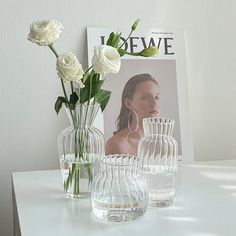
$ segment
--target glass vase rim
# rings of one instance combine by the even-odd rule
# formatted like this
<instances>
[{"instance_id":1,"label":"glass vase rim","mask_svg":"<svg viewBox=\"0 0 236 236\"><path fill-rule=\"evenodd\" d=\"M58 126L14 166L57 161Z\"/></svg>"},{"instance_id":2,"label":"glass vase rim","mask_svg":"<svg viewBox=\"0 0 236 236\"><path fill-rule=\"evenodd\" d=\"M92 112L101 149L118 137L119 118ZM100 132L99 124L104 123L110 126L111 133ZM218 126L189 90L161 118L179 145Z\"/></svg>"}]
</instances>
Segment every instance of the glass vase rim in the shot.
<instances>
[{"instance_id":1,"label":"glass vase rim","mask_svg":"<svg viewBox=\"0 0 236 236\"><path fill-rule=\"evenodd\" d=\"M132 154L108 154L110 155L105 155L103 156L105 157L100 160L101 164L107 165L109 166L113 166L130 167L136 165L137 165L138 161L138 157L136 155ZM124 158L126 161L126 162L123 162ZM111 160L116 160L113 162L111 162ZM128 160L128 164L127 162L127 159ZM119 160L119 162L116 161Z\"/></svg>"},{"instance_id":2,"label":"glass vase rim","mask_svg":"<svg viewBox=\"0 0 236 236\"><path fill-rule=\"evenodd\" d=\"M166 117L147 117L143 119L143 123L159 124L172 124L176 121L174 119Z\"/></svg>"}]
</instances>

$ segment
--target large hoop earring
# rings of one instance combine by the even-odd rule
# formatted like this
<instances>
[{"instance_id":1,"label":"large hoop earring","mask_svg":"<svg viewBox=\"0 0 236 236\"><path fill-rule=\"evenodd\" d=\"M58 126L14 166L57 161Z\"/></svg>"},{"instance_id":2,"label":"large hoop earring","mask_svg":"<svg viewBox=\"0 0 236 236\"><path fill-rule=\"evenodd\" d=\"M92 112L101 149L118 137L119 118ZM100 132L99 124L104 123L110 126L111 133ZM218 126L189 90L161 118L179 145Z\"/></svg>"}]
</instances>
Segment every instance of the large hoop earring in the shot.
<instances>
[{"instance_id":1,"label":"large hoop earring","mask_svg":"<svg viewBox=\"0 0 236 236\"><path fill-rule=\"evenodd\" d=\"M128 117L128 128L130 133L133 133L138 131L139 125L139 119L136 111L134 110L130 110ZM131 129L130 120L132 112L135 114L136 120L136 126L134 130Z\"/></svg>"}]
</instances>

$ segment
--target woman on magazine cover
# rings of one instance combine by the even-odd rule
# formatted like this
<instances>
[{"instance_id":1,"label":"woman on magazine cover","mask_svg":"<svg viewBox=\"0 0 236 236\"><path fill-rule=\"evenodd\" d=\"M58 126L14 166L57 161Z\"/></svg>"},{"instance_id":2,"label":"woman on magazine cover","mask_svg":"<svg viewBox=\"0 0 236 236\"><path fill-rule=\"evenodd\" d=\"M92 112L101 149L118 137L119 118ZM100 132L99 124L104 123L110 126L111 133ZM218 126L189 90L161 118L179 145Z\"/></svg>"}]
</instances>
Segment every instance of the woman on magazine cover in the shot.
<instances>
[{"instance_id":1,"label":"woman on magazine cover","mask_svg":"<svg viewBox=\"0 0 236 236\"><path fill-rule=\"evenodd\" d=\"M143 135L143 129L142 122L143 118L150 117L154 117L158 116L160 111L159 106L160 94L159 90L159 86L157 82L151 75L147 74L138 74L129 79L126 84L123 90L121 101L121 107L119 115L116 121L116 125L117 129L113 134L113 135L106 143L105 152L106 150L106 155L113 154L137 154L137 146L140 139Z\"/></svg>"}]
</instances>

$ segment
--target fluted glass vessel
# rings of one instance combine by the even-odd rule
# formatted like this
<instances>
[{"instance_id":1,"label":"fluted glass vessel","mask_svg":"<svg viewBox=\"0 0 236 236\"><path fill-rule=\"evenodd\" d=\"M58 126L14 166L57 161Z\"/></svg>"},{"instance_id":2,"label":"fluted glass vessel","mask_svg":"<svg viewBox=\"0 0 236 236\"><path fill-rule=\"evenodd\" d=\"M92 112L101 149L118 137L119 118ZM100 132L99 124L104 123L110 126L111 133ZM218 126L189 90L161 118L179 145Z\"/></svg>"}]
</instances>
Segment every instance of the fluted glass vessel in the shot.
<instances>
[{"instance_id":1,"label":"fluted glass vessel","mask_svg":"<svg viewBox=\"0 0 236 236\"><path fill-rule=\"evenodd\" d=\"M63 130L58 137L58 147L64 190L67 198L89 198L91 195L91 184L93 177L97 174L99 160L104 154L104 138L102 132L93 126L94 121L100 106L97 104L77 104L74 110L65 107L67 115L70 121L71 125Z\"/></svg>"},{"instance_id":2,"label":"fluted glass vessel","mask_svg":"<svg viewBox=\"0 0 236 236\"><path fill-rule=\"evenodd\" d=\"M143 119L144 137L139 141L138 148L139 167L143 172L148 179L149 189L149 206L160 207L165 207L170 205L173 201L175 194L175 174L177 170L177 164L178 146L176 140L172 137L172 133L174 125L174 120L166 118L153 117Z\"/></svg>"},{"instance_id":3,"label":"fluted glass vessel","mask_svg":"<svg viewBox=\"0 0 236 236\"><path fill-rule=\"evenodd\" d=\"M137 170L137 160L135 156L124 154L119 154L115 155L109 155L102 159L100 163L100 170L98 175L94 179L92 183L92 193L91 197L93 212L96 217L102 220L109 222L125 222L134 220L138 217L144 214L145 210L146 211L148 199L148 188L146 180L142 174Z\"/></svg>"}]
</instances>

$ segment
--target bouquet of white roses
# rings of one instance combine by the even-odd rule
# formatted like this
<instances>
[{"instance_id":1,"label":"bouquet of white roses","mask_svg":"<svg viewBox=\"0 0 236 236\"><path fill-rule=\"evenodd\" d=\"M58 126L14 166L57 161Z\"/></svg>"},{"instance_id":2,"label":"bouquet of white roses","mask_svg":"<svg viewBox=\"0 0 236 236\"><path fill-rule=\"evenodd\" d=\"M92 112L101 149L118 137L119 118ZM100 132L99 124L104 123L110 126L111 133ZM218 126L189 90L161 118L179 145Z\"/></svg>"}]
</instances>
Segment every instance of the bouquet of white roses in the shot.
<instances>
[{"instance_id":1,"label":"bouquet of white roses","mask_svg":"<svg viewBox=\"0 0 236 236\"><path fill-rule=\"evenodd\" d=\"M119 72L121 63L121 57L126 54L136 56L145 56L143 57L154 56L157 52L157 48L153 46L145 49L137 53L130 53L122 48L133 32L136 28L139 20L135 21L127 38L121 44L121 33L117 33L111 32L105 45L99 45L94 48L94 54L92 60L92 66L84 70L77 58L72 52L67 52L62 54L58 54L53 44L59 37L63 29L62 23L52 20L33 22L30 27L30 32L27 38L32 42L40 46L45 46L49 47L56 57L57 61L56 64L57 74L62 85L63 95L58 97L55 103L55 109L58 114L63 104L64 104L71 118L73 125L73 129L67 132L70 137L61 140L68 140L67 149L64 145L61 154L59 150L60 159L63 163L67 161L67 156L73 157L73 162L64 180L64 188L66 192L71 191L74 197L82 197L79 180L83 164L88 174L89 183L91 183L93 177L92 172L92 165L91 156L97 154L94 148L91 152L92 146L90 136L86 129L81 129L85 120L88 120L96 114L93 109L92 113L86 110L85 114L85 118L81 118L83 112L75 110L78 107L98 107L100 106L103 112L110 98L111 92L102 88L104 81L103 76L109 73L115 73ZM102 146L99 152L104 153ZM64 134L62 130L61 134ZM99 145L94 146L99 147Z\"/></svg>"},{"instance_id":2,"label":"bouquet of white roses","mask_svg":"<svg viewBox=\"0 0 236 236\"><path fill-rule=\"evenodd\" d=\"M92 61L92 66L84 70L82 66L75 55L71 52L60 54L58 54L53 45L54 43L59 37L63 29L63 27L61 23L54 20L47 20L45 21L38 21L31 24L30 28L30 32L27 39L40 46L48 46L56 56L57 60L56 66L58 77L60 78L63 91L63 96L59 96L55 104L55 109L57 113L60 111L63 103L71 110L75 109L76 103L85 103L96 102L100 104L102 112L104 110L109 100L111 92L106 90L102 90L102 86L104 81L102 77L103 76L109 73L115 73L119 72L121 61L121 57L126 54L130 55L147 57L156 55L157 51L156 47L152 46L137 53L131 53L121 48L129 38L138 25L139 20L135 21L131 28L131 32L123 43L121 43L121 33L111 33L105 45L96 46L94 49L94 55ZM71 92L70 96L66 95L68 90L64 87L69 83Z\"/></svg>"}]
</instances>

